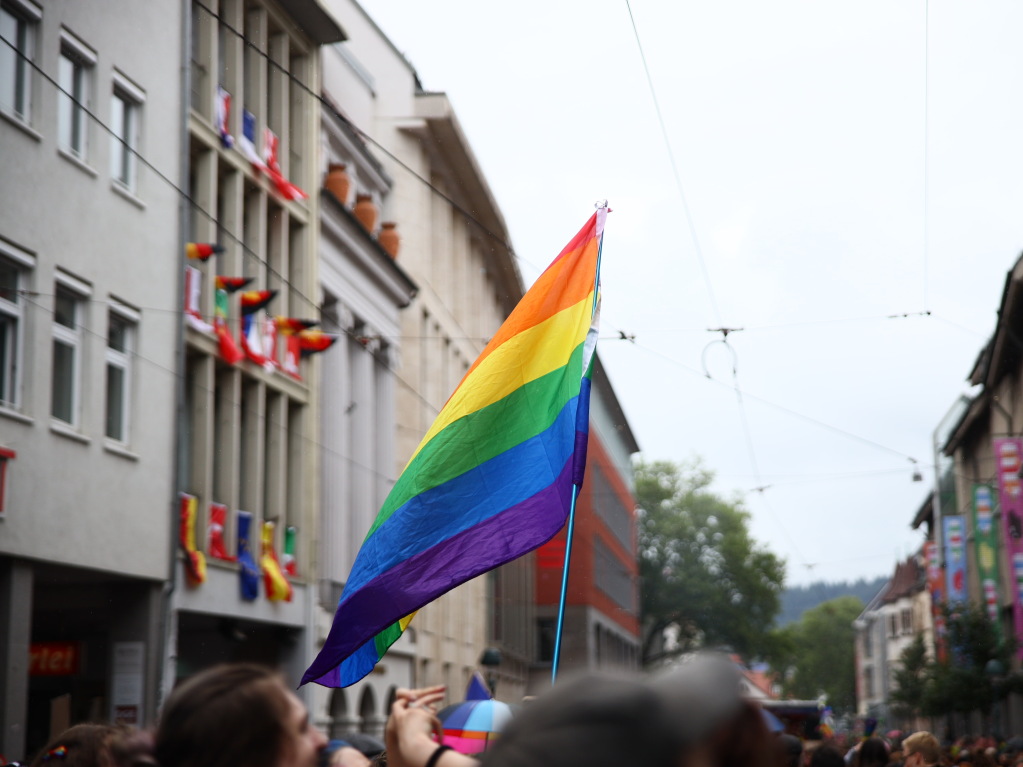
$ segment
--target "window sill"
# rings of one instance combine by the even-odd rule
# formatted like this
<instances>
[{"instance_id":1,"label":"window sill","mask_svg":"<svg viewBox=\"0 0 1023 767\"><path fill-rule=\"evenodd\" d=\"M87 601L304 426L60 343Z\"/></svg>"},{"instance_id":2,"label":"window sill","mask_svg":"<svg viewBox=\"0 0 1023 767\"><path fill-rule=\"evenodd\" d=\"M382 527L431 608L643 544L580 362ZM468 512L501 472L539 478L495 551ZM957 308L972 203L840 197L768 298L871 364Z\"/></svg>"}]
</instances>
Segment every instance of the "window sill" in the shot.
<instances>
[{"instance_id":1,"label":"window sill","mask_svg":"<svg viewBox=\"0 0 1023 767\"><path fill-rule=\"evenodd\" d=\"M0 117L38 142L42 142L43 136L32 128L30 125L15 114L0 110Z\"/></svg>"},{"instance_id":2,"label":"window sill","mask_svg":"<svg viewBox=\"0 0 1023 767\"><path fill-rule=\"evenodd\" d=\"M106 438L103 445L104 451L132 461L139 461L141 457L126 446L110 439Z\"/></svg>"},{"instance_id":3,"label":"window sill","mask_svg":"<svg viewBox=\"0 0 1023 767\"><path fill-rule=\"evenodd\" d=\"M111 190L134 205L141 210L145 211L147 206L145 202L138 198L134 192L119 181L111 180Z\"/></svg>"},{"instance_id":4,"label":"window sill","mask_svg":"<svg viewBox=\"0 0 1023 767\"><path fill-rule=\"evenodd\" d=\"M98 172L84 161L67 150L63 148L58 148L58 154L63 158L94 178L98 177Z\"/></svg>"},{"instance_id":5,"label":"window sill","mask_svg":"<svg viewBox=\"0 0 1023 767\"><path fill-rule=\"evenodd\" d=\"M0 406L0 417L6 418L29 425L34 424L34 419L12 408L4 406Z\"/></svg>"},{"instance_id":6,"label":"window sill","mask_svg":"<svg viewBox=\"0 0 1023 767\"><path fill-rule=\"evenodd\" d=\"M78 431L72 426L63 422L57 421L51 421L50 426L50 431L59 435L84 444L91 444L91 439Z\"/></svg>"}]
</instances>

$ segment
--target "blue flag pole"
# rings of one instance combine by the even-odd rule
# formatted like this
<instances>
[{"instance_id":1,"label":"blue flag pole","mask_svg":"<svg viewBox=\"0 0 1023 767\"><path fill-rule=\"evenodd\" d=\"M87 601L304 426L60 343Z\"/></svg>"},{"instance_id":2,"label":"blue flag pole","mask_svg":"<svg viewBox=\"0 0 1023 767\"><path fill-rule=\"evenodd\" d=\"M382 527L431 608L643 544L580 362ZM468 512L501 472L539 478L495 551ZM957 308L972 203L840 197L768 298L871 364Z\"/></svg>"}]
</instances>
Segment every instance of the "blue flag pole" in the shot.
<instances>
[{"instance_id":1,"label":"blue flag pole","mask_svg":"<svg viewBox=\"0 0 1023 767\"><path fill-rule=\"evenodd\" d=\"M556 629L555 644L552 663L552 684L556 682L558 671L565 612L569 571L574 530L574 525L576 505L579 489L579 485L573 485L573 490L567 527L565 554L561 589Z\"/></svg>"}]
</instances>

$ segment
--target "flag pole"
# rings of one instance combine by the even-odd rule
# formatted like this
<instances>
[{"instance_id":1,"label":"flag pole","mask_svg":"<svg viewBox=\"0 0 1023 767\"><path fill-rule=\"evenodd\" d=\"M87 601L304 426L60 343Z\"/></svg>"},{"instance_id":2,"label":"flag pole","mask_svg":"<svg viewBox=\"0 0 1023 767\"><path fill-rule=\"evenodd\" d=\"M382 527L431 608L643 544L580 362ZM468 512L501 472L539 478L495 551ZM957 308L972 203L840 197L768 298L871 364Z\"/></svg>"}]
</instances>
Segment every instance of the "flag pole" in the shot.
<instances>
[{"instance_id":1,"label":"flag pole","mask_svg":"<svg viewBox=\"0 0 1023 767\"><path fill-rule=\"evenodd\" d=\"M563 574L556 628L555 643L552 662L552 685L556 682L558 671L566 602L569 570L574 530L576 503L579 489L579 485L573 485L573 489L567 528Z\"/></svg>"},{"instance_id":2,"label":"flag pole","mask_svg":"<svg viewBox=\"0 0 1023 767\"><path fill-rule=\"evenodd\" d=\"M555 643L552 661L552 686L556 681L558 672L563 631L571 553L573 543L576 506L580 485L573 484L572 495L567 526L564 564L555 638ZM593 311L596 311L599 299L599 276L602 257L603 235L603 218L599 211L604 210L603 216L610 211L606 200L596 202L595 206L598 210L598 249L594 283Z\"/></svg>"}]
</instances>

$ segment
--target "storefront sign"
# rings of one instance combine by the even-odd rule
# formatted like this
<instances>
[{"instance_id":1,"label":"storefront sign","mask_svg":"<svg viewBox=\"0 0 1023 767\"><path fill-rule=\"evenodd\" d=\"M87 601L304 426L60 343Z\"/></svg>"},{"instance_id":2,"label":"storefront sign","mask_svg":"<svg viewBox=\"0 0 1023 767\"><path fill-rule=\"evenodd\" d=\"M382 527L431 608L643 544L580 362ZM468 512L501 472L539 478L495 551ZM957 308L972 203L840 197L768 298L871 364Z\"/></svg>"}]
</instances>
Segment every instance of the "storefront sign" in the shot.
<instances>
[{"instance_id":1,"label":"storefront sign","mask_svg":"<svg viewBox=\"0 0 1023 767\"><path fill-rule=\"evenodd\" d=\"M113 644L113 672L111 690L111 719L118 724L140 725L142 721L143 676L145 655L143 642L118 642Z\"/></svg>"},{"instance_id":2,"label":"storefront sign","mask_svg":"<svg viewBox=\"0 0 1023 767\"><path fill-rule=\"evenodd\" d=\"M78 674L80 670L81 654L81 642L41 642L30 644L29 676L66 676Z\"/></svg>"}]
</instances>

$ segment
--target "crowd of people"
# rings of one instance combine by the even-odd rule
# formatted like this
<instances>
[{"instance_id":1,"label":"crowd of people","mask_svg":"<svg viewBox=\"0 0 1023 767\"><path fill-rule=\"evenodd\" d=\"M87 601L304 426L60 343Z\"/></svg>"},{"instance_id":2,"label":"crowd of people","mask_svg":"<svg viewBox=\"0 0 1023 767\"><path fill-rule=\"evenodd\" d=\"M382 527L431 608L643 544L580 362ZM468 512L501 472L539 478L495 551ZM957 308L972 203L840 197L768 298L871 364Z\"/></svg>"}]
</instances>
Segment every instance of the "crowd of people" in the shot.
<instances>
[{"instance_id":1,"label":"crowd of people","mask_svg":"<svg viewBox=\"0 0 1023 767\"><path fill-rule=\"evenodd\" d=\"M30 767L410 767L618 767L625 764L646 767L1021 767L1022 759L988 738L966 739L944 749L934 735L921 731L902 738L830 739L809 744L792 734L770 732L757 705L743 698L737 668L723 656L700 656L660 676L637 678L588 675L559 682L554 688L524 705L486 752L472 757L445 746L436 710L446 694L443 687L398 691L385 730L385 742L372 751L344 741L331 741L311 722L305 706L279 675L267 667L249 664L222 665L205 671L181 683L169 696L153 731L106 724L79 724L58 735L35 756Z\"/></svg>"}]
</instances>

